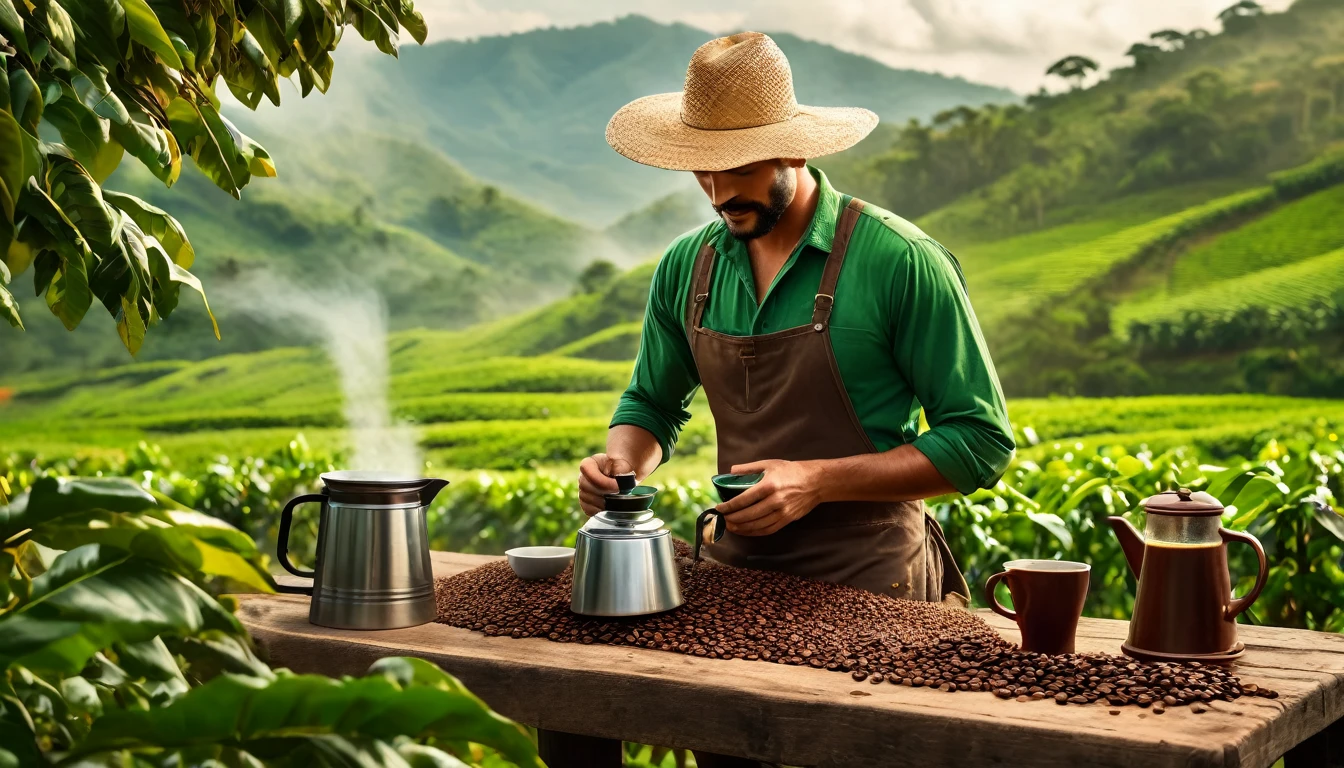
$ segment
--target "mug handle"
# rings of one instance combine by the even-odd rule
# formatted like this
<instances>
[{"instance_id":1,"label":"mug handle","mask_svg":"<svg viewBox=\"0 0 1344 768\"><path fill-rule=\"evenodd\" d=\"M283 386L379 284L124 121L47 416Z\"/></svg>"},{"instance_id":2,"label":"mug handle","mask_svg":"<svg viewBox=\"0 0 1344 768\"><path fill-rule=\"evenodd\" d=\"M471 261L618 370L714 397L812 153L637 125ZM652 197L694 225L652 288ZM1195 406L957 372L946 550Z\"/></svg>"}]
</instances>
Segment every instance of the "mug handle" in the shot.
<instances>
[{"instance_id":1,"label":"mug handle","mask_svg":"<svg viewBox=\"0 0 1344 768\"><path fill-rule=\"evenodd\" d=\"M292 521L293 510L300 504L312 502L324 503L327 497L323 494L306 494L291 499L282 510L277 538L277 560L284 569L294 575L304 578L315 579L316 571L306 571L298 569L288 558L288 542ZM313 595L313 585L305 586L277 584L277 591L283 593Z\"/></svg>"},{"instance_id":2,"label":"mug handle","mask_svg":"<svg viewBox=\"0 0 1344 768\"><path fill-rule=\"evenodd\" d=\"M1268 573L1268 567L1266 555L1262 546L1256 537L1248 533L1220 528L1219 533L1225 544L1236 540L1249 545L1255 550L1257 556L1259 569L1255 583L1251 590L1241 598L1232 599L1225 609L1225 616L1226 620L1232 620L1250 607L1261 592L1265 584Z\"/></svg>"},{"instance_id":3,"label":"mug handle","mask_svg":"<svg viewBox=\"0 0 1344 768\"><path fill-rule=\"evenodd\" d=\"M1008 575L1007 571L999 571L990 576L985 585L985 599L991 609L995 612L1015 622L1017 621L1017 613L1004 607L997 599L995 593L995 589L998 583Z\"/></svg>"},{"instance_id":4,"label":"mug handle","mask_svg":"<svg viewBox=\"0 0 1344 768\"><path fill-rule=\"evenodd\" d=\"M704 539L707 526L712 526L709 530L711 539L710 543L715 543L722 539L724 531L723 520L723 514L712 508L701 513L697 518L695 532L695 540L693 550L693 562L698 562L701 558L701 549L703 544L708 543Z\"/></svg>"}]
</instances>

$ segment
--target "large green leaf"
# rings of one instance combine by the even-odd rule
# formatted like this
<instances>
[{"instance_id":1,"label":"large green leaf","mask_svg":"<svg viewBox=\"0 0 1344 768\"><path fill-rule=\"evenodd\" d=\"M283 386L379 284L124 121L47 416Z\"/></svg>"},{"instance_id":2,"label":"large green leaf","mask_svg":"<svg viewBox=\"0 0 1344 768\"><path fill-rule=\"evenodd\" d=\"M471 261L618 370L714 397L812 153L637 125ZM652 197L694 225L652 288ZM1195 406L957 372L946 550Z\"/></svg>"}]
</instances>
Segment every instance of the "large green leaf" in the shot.
<instances>
[{"instance_id":1,"label":"large green leaf","mask_svg":"<svg viewBox=\"0 0 1344 768\"><path fill-rule=\"evenodd\" d=\"M62 6L55 0L43 0L40 6L45 6L45 20L49 39L54 50L72 61L76 58L75 37L73 24L69 15Z\"/></svg>"},{"instance_id":2,"label":"large green leaf","mask_svg":"<svg viewBox=\"0 0 1344 768\"><path fill-rule=\"evenodd\" d=\"M1315 508L1314 519L1324 528L1341 541L1344 541L1344 516L1328 505L1322 502L1312 504Z\"/></svg>"},{"instance_id":3,"label":"large green leaf","mask_svg":"<svg viewBox=\"0 0 1344 768\"><path fill-rule=\"evenodd\" d=\"M90 54L108 70L114 70L122 61L123 53L118 42L125 31L126 24L125 13L118 0L74 0L66 4L66 9L70 14L75 24L81 61L87 62Z\"/></svg>"},{"instance_id":4,"label":"large green leaf","mask_svg":"<svg viewBox=\"0 0 1344 768\"><path fill-rule=\"evenodd\" d=\"M20 199L21 206L28 217L22 236L26 238L36 238L39 229L47 235L41 239L42 246L52 248L60 258L44 262L54 269L54 279L49 275L43 280L40 271L35 281L40 292L45 287L47 305L69 330L74 330L92 303L92 294L89 284L89 271L97 262L80 232L61 209L33 179L29 177L25 193ZM39 269L44 266L39 250Z\"/></svg>"},{"instance_id":5,"label":"large green leaf","mask_svg":"<svg viewBox=\"0 0 1344 768\"><path fill-rule=\"evenodd\" d=\"M120 666L125 672L145 680L144 689L156 703L165 703L187 692L190 687L172 654L161 638L155 637L150 640L137 643L118 644L114 646Z\"/></svg>"},{"instance_id":6,"label":"large green leaf","mask_svg":"<svg viewBox=\"0 0 1344 768\"><path fill-rule=\"evenodd\" d=\"M246 556L256 556L255 545L245 555L197 536L192 532L201 528L177 527L150 516L94 511L72 516L64 516L37 529L31 534L33 540L55 549L70 549L92 543L119 548L160 564L180 575L195 579L202 575L223 577L251 590L259 592L273 592L272 588L261 569L248 560ZM216 537L215 542L221 542L224 537Z\"/></svg>"},{"instance_id":7,"label":"large green leaf","mask_svg":"<svg viewBox=\"0 0 1344 768\"><path fill-rule=\"evenodd\" d=\"M172 128L183 148L192 156L200 170L215 184L236 198L240 197L239 191L240 185L233 169L239 162L237 149L226 130L214 131L204 116L214 110L209 104L202 107L181 97L174 99L166 109Z\"/></svg>"},{"instance_id":8,"label":"large green leaf","mask_svg":"<svg viewBox=\"0 0 1344 768\"><path fill-rule=\"evenodd\" d=\"M183 285L190 287L201 295L207 315L211 321L216 339L220 338L218 324L211 310L199 279L169 259L163 248L151 248L146 251L150 261L150 267L156 283L156 306L162 298L161 314L165 316L176 306L177 288Z\"/></svg>"},{"instance_id":9,"label":"large green leaf","mask_svg":"<svg viewBox=\"0 0 1344 768\"><path fill-rule=\"evenodd\" d=\"M235 138L240 153L250 174L265 177L275 177L277 173L272 160L267 150L261 145L237 129L235 125L221 114L220 119Z\"/></svg>"},{"instance_id":10,"label":"large green leaf","mask_svg":"<svg viewBox=\"0 0 1344 768\"><path fill-rule=\"evenodd\" d=\"M32 76L26 69L20 67L9 73L8 78L11 106L14 117L23 128L31 134L35 134L44 108L41 92Z\"/></svg>"},{"instance_id":11,"label":"large green leaf","mask_svg":"<svg viewBox=\"0 0 1344 768\"><path fill-rule=\"evenodd\" d=\"M120 0L125 12L132 40L148 48L158 55L163 62L174 69L182 69L183 65L172 43L157 16L144 0Z\"/></svg>"},{"instance_id":12,"label":"large green leaf","mask_svg":"<svg viewBox=\"0 0 1344 768\"><path fill-rule=\"evenodd\" d=\"M70 85L61 83L59 89L60 97L53 102L48 100L44 112L44 118L57 128L65 145L73 152L75 158L88 167L97 165L103 148L110 140L110 121L100 117L84 105Z\"/></svg>"},{"instance_id":13,"label":"large green leaf","mask_svg":"<svg viewBox=\"0 0 1344 768\"><path fill-rule=\"evenodd\" d=\"M27 51L28 46L23 23L17 12L12 0L0 0L0 32L4 33L5 37L18 46L19 50Z\"/></svg>"},{"instance_id":14,"label":"large green leaf","mask_svg":"<svg viewBox=\"0 0 1344 768\"><path fill-rule=\"evenodd\" d=\"M156 238L173 262L185 269L189 269L194 261L194 251L180 223L165 211L131 195L104 190L103 194L104 200L123 212L133 220L144 233Z\"/></svg>"},{"instance_id":15,"label":"large green leaf","mask_svg":"<svg viewBox=\"0 0 1344 768\"><path fill-rule=\"evenodd\" d=\"M1061 545L1066 549L1071 549L1073 545L1073 537L1068 527L1062 519L1056 514L1047 512L1040 512L1028 510L1025 515L1034 523L1044 529L1060 541Z\"/></svg>"},{"instance_id":16,"label":"large green leaf","mask_svg":"<svg viewBox=\"0 0 1344 768\"><path fill-rule=\"evenodd\" d=\"M67 478L41 477L34 480L29 490L15 498L11 504L0 507L0 540L7 539L22 530L35 527L67 515L77 515L98 510L116 513L136 513L158 506L155 498L130 480L121 478Z\"/></svg>"},{"instance_id":17,"label":"large green leaf","mask_svg":"<svg viewBox=\"0 0 1344 768\"><path fill-rule=\"evenodd\" d=\"M78 99L89 109L101 117L109 119L118 124L125 124L130 118L126 108L112 90L107 80L107 70L97 64L83 64L70 81Z\"/></svg>"},{"instance_id":18,"label":"large green leaf","mask_svg":"<svg viewBox=\"0 0 1344 768\"><path fill-rule=\"evenodd\" d=\"M111 136L129 152L138 159L158 178L170 187L176 182L181 168L180 152L172 134L163 130L138 109L131 112L131 119L124 125L113 123L110 127ZM104 191L105 199L108 193Z\"/></svg>"},{"instance_id":19,"label":"large green leaf","mask_svg":"<svg viewBox=\"0 0 1344 768\"><path fill-rule=\"evenodd\" d=\"M423 45L427 37L428 30L422 15L414 9L412 0L389 0L396 8L396 16L401 25L407 30L418 43Z\"/></svg>"},{"instance_id":20,"label":"large green leaf","mask_svg":"<svg viewBox=\"0 0 1344 768\"><path fill-rule=\"evenodd\" d=\"M24 329L19 310L19 305L13 296L5 286L0 286L0 317L2 317L14 327Z\"/></svg>"},{"instance_id":21,"label":"large green leaf","mask_svg":"<svg viewBox=\"0 0 1344 768\"><path fill-rule=\"evenodd\" d=\"M17 200L26 178L22 135L23 131L19 124L9 112L0 110L0 215L10 222L14 220ZM9 236L0 243L7 252L12 233L12 224Z\"/></svg>"},{"instance_id":22,"label":"large green leaf","mask_svg":"<svg viewBox=\"0 0 1344 768\"><path fill-rule=\"evenodd\" d=\"M242 629L235 618L208 594L182 577L120 550L94 545L84 546L58 556L48 571L34 580L31 600L0 620L0 663L18 662L32 669L48 669L73 674L101 649L117 643L141 643L162 634L192 635L210 629L241 633Z\"/></svg>"},{"instance_id":23,"label":"large green leaf","mask_svg":"<svg viewBox=\"0 0 1344 768\"><path fill-rule=\"evenodd\" d=\"M63 158L54 158L47 176L52 198L65 213L66 217L73 223L96 253L106 255L114 246L114 217L104 202L100 186L79 163Z\"/></svg>"},{"instance_id":24,"label":"large green leaf","mask_svg":"<svg viewBox=\"0 0 1344 768\"><path fill-rule=\"evenodd\" d=\"M282 674L272 681L224 674L161 709L111 712L96 722L88 738L76 751L80 756L118 749L182 748L197 744L245 745L268 739L273 750L278 739L296 740L334 736L354 740L369 739L390 740L399 736L436 739L442 742L474 742L489 746L520 766L543 766L525 729L491 711L452 678L422 661L410 659L380 661L365 678L335 680L319 676Z\"/></svg>"},{"instance_id":25,"label":"large green leaf","mask_svg":"<svg viewBox=\"0 0 1344 768\"><path fill-rule=\"evenodd\" d=\"M168 637L165 642L172 652L186 660L186 674L197 683L204 682L226 673L246 675L266 679L272 679L276 676L268 666L253 654L248 636L212 630L190 637Z\"/></svg>"}]
</instances>

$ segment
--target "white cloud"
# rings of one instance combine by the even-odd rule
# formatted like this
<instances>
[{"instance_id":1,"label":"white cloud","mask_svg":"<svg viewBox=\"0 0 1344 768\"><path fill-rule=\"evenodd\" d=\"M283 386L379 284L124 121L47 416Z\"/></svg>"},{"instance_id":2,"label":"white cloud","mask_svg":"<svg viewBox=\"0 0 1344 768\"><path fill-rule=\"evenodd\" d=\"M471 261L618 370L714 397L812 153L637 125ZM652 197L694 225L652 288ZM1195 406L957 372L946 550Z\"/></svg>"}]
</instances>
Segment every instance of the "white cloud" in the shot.
<instances>
[{"instance_id":1,"label":"white cloud","mask_svg":"<svg viewBox=\"0 0 1344 768\"><path fill-rule=\"evenodd\" d=\"M476 0L432 0L417 4L417 8L425 18L430 32L431 39L466 39L486 36L510 34L551 25L549 17L540 10L485 8Z\"/></svg>"},{"instance_id":2,"label":"white cloud","mask_svg":"<svg viewBox=\"0 0 1344 768\"><path fill-rule=\"evenodd\" d=\"M1028 92L1045 83L1044 68L1066 54L1093 56L1106 68L1128 63L1123 50L1161 28L1217 30L1216 14L1234 0L944 0L680 0L671 4L661 0L489 0L489 9L476 0L424 0L417 5L430 21L431 36L459 38L512 32L549 25L568 26L606 20L629 13L640 13L662 21L678 21L715 32L746 29L788 32L872 57L894 67L933 71ZM1272 10L1282 10L1291 0L1269 0L1263 3Z\"/></svg>"}]
</instances>

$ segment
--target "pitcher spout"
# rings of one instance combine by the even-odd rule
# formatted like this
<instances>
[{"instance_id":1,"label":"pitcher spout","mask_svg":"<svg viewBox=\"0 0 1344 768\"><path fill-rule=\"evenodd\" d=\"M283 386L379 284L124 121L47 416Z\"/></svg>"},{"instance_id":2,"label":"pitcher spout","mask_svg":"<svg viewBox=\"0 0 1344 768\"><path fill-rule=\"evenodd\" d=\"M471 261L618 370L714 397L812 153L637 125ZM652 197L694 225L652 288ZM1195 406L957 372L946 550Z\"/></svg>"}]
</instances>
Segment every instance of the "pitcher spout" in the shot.
<instances>
[{"instance_id":1,"label":"pitcher spout","mask_svg":"<svg viewBox=\"0 0 1344 768\"><path fill-rule=\"evenodd\" d=\"M444 488L449 485L450 481L439 478L431 478L426 480L420 491L421 501L423 506L428 507L440 491Z\"/></svg>"},{"instance_id":2,"label":"pitcher spout","mask_svg":"<svg viewBox=\"0 0 1344 768\"><path fill-rule=\"evenodd\" d=\"M1136 578L1140 575L1144 556L1145 541L1142 536L1132 524L1123 517L1111 516L1106 519L1116 534L1129 566Z\"/></svg>"}]
</instances>

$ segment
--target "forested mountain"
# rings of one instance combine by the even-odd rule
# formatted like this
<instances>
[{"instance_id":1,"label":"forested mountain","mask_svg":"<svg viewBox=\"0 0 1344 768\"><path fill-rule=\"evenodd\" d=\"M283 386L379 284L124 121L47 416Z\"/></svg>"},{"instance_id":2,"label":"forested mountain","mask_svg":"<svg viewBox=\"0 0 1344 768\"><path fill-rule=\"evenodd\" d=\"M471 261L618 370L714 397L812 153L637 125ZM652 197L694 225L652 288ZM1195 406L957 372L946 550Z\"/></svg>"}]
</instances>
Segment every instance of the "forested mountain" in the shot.
<instances>
[{"instance_id":1,"label":"forested mountain","mask_svg":"<svg viewBox=\"0 0 1344 768\"><path fill-rule=\"evenodd\" d=\"M278 178L251 185L237 202L192 170L168 190L136 163L123 164L108 186L140 196L181 220L197 253L194 270L203 280L223 336L216 342L203 307L194 296L183 301L182 308L146 338L139 360L190 359L312 341L309 329L260 320L253 301L283 302L300 288L329 289L342 286L377 291L389 308L389 327L461 328L568 294L582 267L596 258L622 259L601 235L536 208L472 177L436 149L386 134L343 131L317 147L248 126L281 166ZM129 361L106 315L91 312L85 328L71 334L49 313L34 312L25 331L0 335L0 352L10 373L41 367L97 368ZM20 299L31 297L31 269L14 283ZM275 278L285 281L264 298L255 294Z\"/></svg>"},{"instance_id":2,"label":"forested mountain","mask_svg":"<svg viewBox=\"0 0 1344 768\"><path fill-rule=\"evenodd\" d=\"M513 35L403 49L399 61L353 53L337 62L338 76L326 97L260 109L253 122L279 133L288 124L302 125L307 132L355 127L426 143L460 162L468 172L521 199L533 201L568 218L600 227L686 183L684 176L637 165L614 153L604 141L605 124L620 106L640 96L681 89L687 62L696 48L714 35L683 24L665 24L631 15L616 21L564 29L549 28ZM873 60L782 33L774 37L791 61L800 102L821 105L864 106L893 123L922 118L961 104L1010 103L1019 98L1007 90L928 73L892 69Z\"/></svg>"}]
</instances>

